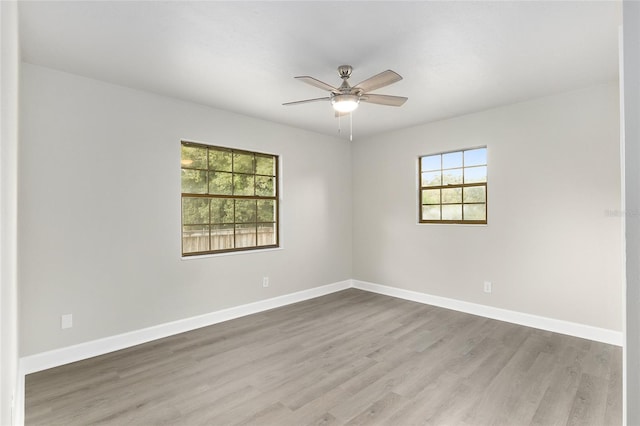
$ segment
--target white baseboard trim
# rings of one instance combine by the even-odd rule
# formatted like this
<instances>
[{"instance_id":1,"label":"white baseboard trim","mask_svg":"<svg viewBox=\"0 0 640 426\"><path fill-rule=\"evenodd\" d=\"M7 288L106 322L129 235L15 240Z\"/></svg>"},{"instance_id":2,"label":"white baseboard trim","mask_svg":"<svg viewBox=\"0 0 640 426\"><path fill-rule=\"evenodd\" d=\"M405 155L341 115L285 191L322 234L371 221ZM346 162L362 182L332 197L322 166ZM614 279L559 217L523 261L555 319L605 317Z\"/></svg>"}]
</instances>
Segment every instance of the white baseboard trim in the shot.
<instances>
[{"instance_id":1,"label":"white baseboard trim","mask_svg":"<svg viewBox=\"0 0 640 426\"><path fill-rule=\"evenodd\" d=\"M356 280L352 280L354 288L417 302L449 309L498 320L577 337L619 346L623 346L623 333L617 331L529 314L453 299L431 295L414 291Z\"/></svg>"},{"instance_id":2,"label":"white baseboard trim","mask_svg":"<svg viewBox=\"0 0 640 426\"><path fill-rule=\"evenodd\" d=\"M293 293L201 315L126 333L95 340L71 346L23 357L20 360L21 367L19 380L24 380L24 375L108 353L184 332L276 308L340 291L352 287L351 279L343 281Z\"/></svg>"},{"instance_id":3,"label":"white baseboard trim","mask_svg":"<svg viewBox=\"0 0 640 426\"><path fill-rule=\"evenodd\" d=\"M16 410L20 411L20 400L24 398L24 375L115 351L203 327L318 297L353 287L362 290L408 300L499 320L619 346L623 346L623 333L611 330L473 303L357 280L347 280L335 283L222 310L109 337L104 338L20 358L18 386L23 386L16 390Z\"/></svg>"}]
</instances>

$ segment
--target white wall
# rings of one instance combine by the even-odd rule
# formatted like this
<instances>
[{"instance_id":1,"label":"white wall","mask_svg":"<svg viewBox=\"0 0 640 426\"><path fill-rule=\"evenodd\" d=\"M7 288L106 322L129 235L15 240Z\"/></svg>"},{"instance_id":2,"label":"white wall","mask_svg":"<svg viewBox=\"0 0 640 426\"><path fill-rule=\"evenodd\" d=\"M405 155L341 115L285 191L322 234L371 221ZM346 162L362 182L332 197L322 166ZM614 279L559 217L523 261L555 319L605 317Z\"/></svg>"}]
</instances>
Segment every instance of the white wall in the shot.
<instances>
[{"instance_id":1,"label":"white wall","mask_svg":"<svg viewBox=\"0 0 640 426\"><path fill-rule=\"evenodd\" d=\"M620 212L620 170L619 109L617 84L605 85L536 100L358 140L353 143L353 262L354 279L618 331L622 328L622 254L621 217L607 211ZM464 225L417 224L417 156L482 145L488 146L488 226ZM483 294L483 280L493 281L493 294Z\"/></svg>"},{"instance_id":2,"label":"white wall","mask_svg":"<svg viewBox=\"0 0 640 426\"><path fill-rule=\"evenodd\" d=\"M624 20L623 29L624 64L623 68L625 143L625 189L626 267L626 340L625 344L626 410L626 425L640 425L640 378L640 25L640 3L633 1L625 1L623 7Z\"/></svg>"},{"instance_id":3,"label":"white wall","mask_svg":"<svg viewBox=\"0 0 640 426\"><path fill-rule=\"evenodd\" d=\"M13 397L16 391L18 350L17 337L17 283L16 279L17 265L17 237L16 232L17 210L17 146L18 116L18 82L19 60L17 18L17 2L1 1L0 6L0 43L1 47L0 66L0 240L0 395L0 424L5 425L12 424Z\"/></svg>"},{"instance_id":4,"label":"white wall","mask_svg":"<svg viewBox=\"0 0 640 426\"><path fill-rule=\"evenodd\" d=\"M29 355L318 286L351 278L351 163L349 142L226 112L108 84L24 63L21 74L19 241L21 356ZM187 260L180 260L180 139L277 154L282 162L281 242L284 249ZM73 313L74 327L60 330L60 314ZM270 276L270 288L262 288L262 276Z\"/></svg>"},{"instance_id":5,"label":"white wall","mask_svg":"<svg viewBox=\"0 0 640 426\"><path fill-rule=\"evenodd\" d=\"M613 83L354 141L352 145L341 140L75 76L24 63L21 72L21 108L19 257L21 326L21 356L25 356L351 278L613 330L621 331L622 288L621 259L620 177L617 85ZM282 240L284 250L180 261L179 140L184 139L279 154L283 161ZM489 151L489 226L417 225L416 165L418 155L487 144ZM74 328L60 331L60 314L74 314ZM493 281L494 294L482 294L482 281ZM260 287L264 275L271 276L271 288Z\"/></svg>"}]
</instances>

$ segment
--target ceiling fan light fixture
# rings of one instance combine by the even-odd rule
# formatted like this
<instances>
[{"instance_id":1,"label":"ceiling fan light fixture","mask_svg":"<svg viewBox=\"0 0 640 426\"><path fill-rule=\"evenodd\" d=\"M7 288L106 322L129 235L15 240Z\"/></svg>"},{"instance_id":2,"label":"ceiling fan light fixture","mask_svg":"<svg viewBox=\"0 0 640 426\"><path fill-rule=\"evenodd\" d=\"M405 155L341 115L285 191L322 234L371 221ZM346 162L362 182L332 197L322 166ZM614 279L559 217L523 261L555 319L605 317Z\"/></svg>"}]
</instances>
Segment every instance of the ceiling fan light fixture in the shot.
<instances>
[{"instance_id":1,"label":"ceiling fan light fixture","mask_svg":"<svg viewBox=\"0 0 640 426\"><path fill-rule=\"evenodd\" d=\"M355 110L358 106L360 100L359 96L355 95L347 94L343 94L339 95L336 95L331 98L331 102L333 107L335 111L343 113L349 113Z\"/></svg>"}]
</instances>

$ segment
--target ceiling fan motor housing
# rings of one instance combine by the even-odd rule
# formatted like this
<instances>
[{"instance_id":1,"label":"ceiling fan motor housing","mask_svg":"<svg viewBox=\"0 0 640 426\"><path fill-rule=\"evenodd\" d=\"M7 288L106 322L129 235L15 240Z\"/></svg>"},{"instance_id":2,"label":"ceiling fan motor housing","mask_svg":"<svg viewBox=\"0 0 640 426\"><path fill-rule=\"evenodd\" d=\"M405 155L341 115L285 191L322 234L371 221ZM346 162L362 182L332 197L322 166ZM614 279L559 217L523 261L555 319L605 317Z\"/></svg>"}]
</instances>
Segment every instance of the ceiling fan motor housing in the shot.
<instances>
[{"instance_id":1,"label":"ceiling fan motor housing","mask_svg":"<svg viewBox=\"0 0 640 426\"><path fill-rule=\"evenodd\" d=\"M353 69L352 66L348 65L342 65L338 67L338 71L341 78L349 78L351 75Z\"/></svg>"}]
</instances>

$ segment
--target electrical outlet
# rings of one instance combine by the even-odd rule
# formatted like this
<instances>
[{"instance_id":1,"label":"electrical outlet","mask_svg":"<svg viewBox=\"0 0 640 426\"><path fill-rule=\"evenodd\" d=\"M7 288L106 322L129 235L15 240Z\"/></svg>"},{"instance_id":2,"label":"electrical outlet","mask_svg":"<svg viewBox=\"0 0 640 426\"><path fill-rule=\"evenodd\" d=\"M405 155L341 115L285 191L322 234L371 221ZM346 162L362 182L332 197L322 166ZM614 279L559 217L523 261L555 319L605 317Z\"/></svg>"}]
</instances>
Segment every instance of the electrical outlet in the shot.
<instances>
[{"instance_id":1,"label":"electrical outlet","mask_svg":"<svg viewBox=\"0 0 640 426\"><path fill-rule=\"evenodd\" d=\"M72 327L73 325L73 321L72 314L63 314L61 317L61 329L67 329Z\"/></svg>"},{"instance_id":2,"label":"electrical outlet","mask_svg":"<svg viewBox=\"0 0 640 426\"><path fill-rule=\"evenodd\" d=\"M492 293L492 283L489 281L484 281L484 292L487 293Z\"/></svg>"},{"instance_id":3,"label":"electrical outlet","mask_svg":"<svg viewBox=\"0 0 640 426\"><path fill-rule=\"evenodd\" d=\"M264 288L269 287L269 277L263 277L263 281L262 284Z\"/></svg>"}]
</instances>

